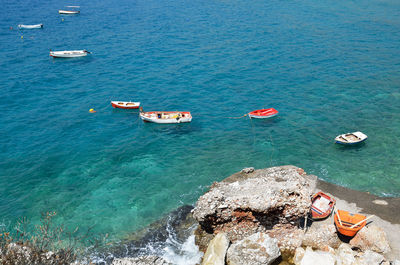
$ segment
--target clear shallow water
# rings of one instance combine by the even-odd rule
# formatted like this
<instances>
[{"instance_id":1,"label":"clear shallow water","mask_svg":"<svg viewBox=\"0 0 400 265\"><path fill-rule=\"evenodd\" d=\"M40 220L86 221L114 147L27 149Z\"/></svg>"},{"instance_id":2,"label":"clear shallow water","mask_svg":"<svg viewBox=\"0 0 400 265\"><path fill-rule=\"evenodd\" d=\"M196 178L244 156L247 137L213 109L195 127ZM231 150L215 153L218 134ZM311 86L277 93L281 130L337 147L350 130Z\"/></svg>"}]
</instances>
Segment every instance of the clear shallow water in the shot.
<instances>
[{"instance_id":1,"label":"clear shallow water","mask_svg":"<svg viewBox=\"0 0 400 265\"><path fill-rule=\"evenodd\" d=\"M57 220L71 226L92 227L97 233L109 233L118 238L122 238L181 205L194 203L210 184L248 166L259 168L288 164L299 166L325 180L352 188L388 196L400 196L400 181L398 175L400 168L400 30L400 4L396 1L251 1L126 1L105 0L82 3L80 16L59 16L57 11L64 3L31 1L2 3L0 14L0 89L0 211L5 222L12 222L23 216L36 219L40 212L51 210L58 211ZM170 125L143 124L135 111L112 110L109 99L141 101L145 110L190 110L194 118L192 124ZM370 137L365 144L354 148L345 148L333 144L333 139L337 134L360 129ZM229 119L263 107L273 107L280 111L280 117L269 121L251 121L247 118ZM49 50L86 49L94 53L86 58L60 60L48 58ZM19 23L27 24L44 23L44 30L16 30ZM95 114L87 113L90 108L97 110Z\"/></svg>"}]
</instances>

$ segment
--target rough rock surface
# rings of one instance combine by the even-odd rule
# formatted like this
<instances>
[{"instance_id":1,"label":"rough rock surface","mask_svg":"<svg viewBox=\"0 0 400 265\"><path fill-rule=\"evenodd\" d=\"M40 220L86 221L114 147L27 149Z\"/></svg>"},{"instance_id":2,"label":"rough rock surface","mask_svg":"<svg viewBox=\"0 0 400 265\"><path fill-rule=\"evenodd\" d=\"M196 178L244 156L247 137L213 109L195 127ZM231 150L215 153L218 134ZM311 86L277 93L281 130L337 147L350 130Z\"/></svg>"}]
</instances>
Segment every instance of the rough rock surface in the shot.
<instances>
[{"instance_id":1,"label":"rough rock surface","mask_svg":"<svg viewBox=\"0 0 400 265\"><path fill-rule=\"evenodd\" d=\"M361 253L360 257L356 260L356 264L365 265L363 264L374 265L379 265L386 259L382 255L377 253L370 250L366 250L365 252Z\"/></svg>"},{"instance_id":2,"label":"rough rock surface","mask_svg":"<svg viewBox=\"0 0 400 265\"><path fill-rule=\"evenodd\" d=\"M351 249L350 245L343 243L342 243L336 251L336 264L339 265L353 265L355 262L356 261L355 256L356 253Z\"/></svg>"},{"instance_id":3,"label":"rough rock surface","mask_svg":"<svg viewBox=\"0 0 400 265\"><path fill-rule=\"evenodd\" d=\"M204 255L202 265L223 265L225 264L225 260L226 252L229 246L229 240L226 235L225 233L219 233L212 239L208 246L207 250Z\"/></svg>"},{"instance_id":4,"label":"rough rock surface","mask_svg":"<svg viewBox=\"0 0 400 265\"><path fill-rule=\"evenodd\" d=\"M112 265L172 265L163 259L159 257L155 256L139 256L141 257L131 258L122 258L114 259Z\"/></svg>"},{"instance_id":5,"label":"rough rock surface","mask_svg":"<svg viewBox=\"0 0 400 265\"><path fill-rule=\"evenodd\" d=\"M314 249L322 249L328 246L335 248L338 248L342 242L337 235L336 229L334 225L325 223L321 224L315 222L305 234L303 238L302 245L306 247L308 246Z\"/></svg>"},{"instance_id":6,"label":"rough rock surface","mask_svg":"<svg viewBox=\"0 0 400 265\"><path fill-rule=\"evenodd\" d=\"M200 197L193 212L193 216L200 224L202 228L209 233L226 232L229 238L232 242L242 239L256 232L262 232L283 226L287 227L287 225L295 227L299 223L300 219L306 215L310 206L310 197L315 189L316 181L316 177L308 175L300 168L293 166L282 166L252 171L244 170L248 173L241 172L237 173L218 183L214 183L211 187L209 191Z\"/></svg>"},{"instance_id":7,"label":"rough rock surface","mask_svg":"<svg viewBox=\"0 0 400 265\"><path fill-rule=\"evenodd\" d=\"M297 247L299 248L296 248L294 257L293 258L293 263L296 265L300 265L305 253L305 249L301 247Z\"/></svg>"},{"instance_id":8,"label":"rough rock surface","mask_svg":"<svg viewBox=\"0 0 400 265\"><path fill-rule=\"evenodd\" d=\"M263 265L270 264L281 255L280 251L277 244L277 240L268 236L267 234L258 232L242 240L238 241L230 246L227 253L227 265Z\"/></svg>"},{"instance_id":9,"label":"rough rock surface","mask_svg":"<svg viewBox=\"0 0 400 265\"><path fill-rule=\"evenodd\" d=\"M375 225L369 225L368 227L366 226L359 231L354 238L350 242L350 246L358 248L363 251L368 250L368 249L379 253L388 253L391 249L385 233L383 229Z\"/></svg>"},{"instance_id":10,"label":"rough rock surface","mask_svg":"<svg viewBox=\"0 0 400 265\"><path fill-rule=\"evenodd\" d=\"M301 260L300 265L314 265L318 264L331 265L335 265L336 258L335 255L329 252L322 251L316 250L318 251L314 251L309 247L308 246Z\"/></svg>"}]
</instances>

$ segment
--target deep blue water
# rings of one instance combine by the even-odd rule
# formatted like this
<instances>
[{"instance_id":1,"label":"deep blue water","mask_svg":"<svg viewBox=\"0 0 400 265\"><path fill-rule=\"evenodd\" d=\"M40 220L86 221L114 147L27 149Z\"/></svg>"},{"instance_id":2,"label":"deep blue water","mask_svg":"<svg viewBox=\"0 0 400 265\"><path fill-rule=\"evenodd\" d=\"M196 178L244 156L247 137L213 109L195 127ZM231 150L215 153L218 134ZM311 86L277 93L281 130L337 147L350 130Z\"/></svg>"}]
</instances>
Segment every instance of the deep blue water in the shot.
<instances>
[{"instance_id":1,"label":"deep blue water","mask_svg":"<svg viewBox=\"0 0 400 265\"><path fill-rule=\"evenodd\" d=\"M52 210L58 213L57 220L72 226L91 227L98 233L107 233L120 238L141 228L179 206L194 203L213 181L218 181L243 168L251 166L259 168L288 164L299 166L325 180L352 188L386 196L400 196L400 16L400 2L395 0L283 1L149 0L70 2L16 1L2 1L0 17L0 211L3 222L13 222L23 215L36 220L41 212ZM138 112L115 110L110 106L110 99L141 101L145 110L185 110L193 112L192 124L166 125L144 124L138 117ZM362 131L370 137L365 144L350 149L333 144L335 135L356 130ZM235 119L252 110L274 106L280 113L279 117L268 121L252 121L247 118ZM51 59L48 50L87 49L93 53L89 57L73 59ZM57 10L68 4L81 5L81 14L76 16L59 16ZM19 23L26 24L44 23L43 30L17 30ZM91 107L98 111L93 114L87 112Z\"/></svg>"}]
</instances>

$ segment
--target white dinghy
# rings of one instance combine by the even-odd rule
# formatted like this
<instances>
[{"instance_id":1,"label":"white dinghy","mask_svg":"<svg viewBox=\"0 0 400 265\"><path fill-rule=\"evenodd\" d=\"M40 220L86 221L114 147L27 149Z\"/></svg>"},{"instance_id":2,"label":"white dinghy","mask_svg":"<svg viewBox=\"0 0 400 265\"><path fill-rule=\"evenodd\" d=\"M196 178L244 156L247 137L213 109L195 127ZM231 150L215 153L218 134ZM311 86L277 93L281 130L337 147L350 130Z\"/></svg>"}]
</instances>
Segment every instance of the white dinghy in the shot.
<instances>
[{"instance_id":1,"label":"white dinghy","mask_svg":"<svg viewBox=\"0 0 400 265\"><path fill-rule=\"evenodd\" d=\"M80 8L80 6L65 6L68 8L73 8L70 10L59 10L59 14L70 15L74 14L78 14L81 12L78 10L76 10L76 8Z\"/></svg>"},{"instance_id":2,"label":"white dinghy","mask_svg":"<svg viewBox=\"0 0 400 265\"><path fill-rule=\"evenodd\" d=\"M51 51L50 49L50 56L54 57L55 58L71 58L87 56L87 54L90 54L90 52L86 50L80 50L62 51Z\"/></svg>"},{"instance_id":3,"label":"white dinghy","mask_svg":"<svg viewBox=\"0 0 400 265\"><path fill-rule=\"evenodd\" d=\"M360 143L364 141L369 137L363 133L358 131L356 132L343 134L338 136L335 138L335 142L339 144L349 145L356 144Z\"/></svg>"},{"instance_id":4,"label":"white dinghy","mask_svg":"<svg viewBox=\"0 0 400 265\"><path fill-rule=\"evenodd\" d=\"M43 24L28 25L20 24L18 25L19 29L36 29L43 28Z\"/></svg>"}]
</instances>

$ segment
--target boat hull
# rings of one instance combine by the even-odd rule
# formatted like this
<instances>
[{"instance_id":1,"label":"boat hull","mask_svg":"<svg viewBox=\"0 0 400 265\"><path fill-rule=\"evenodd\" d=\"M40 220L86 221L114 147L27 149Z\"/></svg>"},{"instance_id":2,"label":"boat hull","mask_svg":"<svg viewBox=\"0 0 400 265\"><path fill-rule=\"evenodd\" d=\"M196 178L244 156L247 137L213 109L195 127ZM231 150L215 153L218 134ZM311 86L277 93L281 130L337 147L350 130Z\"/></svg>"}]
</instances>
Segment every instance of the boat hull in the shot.
<instances>
[{"instance_id":1,"label":"boat hull","mask_svg":"<svg viewBox=\"0 0 400 265\"><path fill-rule=\"evenodd\" d=\"M59 10L59 12L58 10L59 14L70 15L78 14L81 12L79 11L64 10Z\"/></svg>"},{"instance_id":2,"label":"boat hull","mask_svg":"<svg viewBox=\"0 0 400 265\"><path fill-rule=\"evenodd\" d=\"M38 29L43 28L43 24L29 25L25 25L22 24L18 25L19 29Z\"/></svg>"},{"instance_id":3,"label":"boat hull","mask_svg":"<svg viewBox=\"0 0 400 265\"><path fill-rule=\"evenodd\" d=\"M335 143L343 145L355 145L363 142L367 140L367 135L366 135L361 132L355 132L351 133L343 134L337 136L335 139Z\"/></svg>"},{"instance_id":4,"label":"boat hull","mask_svg":"<svg viewBox=\"0 0 400 265\"><path fill-rule=\"evenodd\" d=\"M84 50L77 50L75 51L50 51L50 56L56 58L70 58L83 57L88 55L88 52Z\"/></svg>"},{"instance_id":5,"label":"boat hull","mask_svg":"<svg viewBox=\"0 0 400 265\"><path fill-rule=\"evenodd\" d=\"M366 224L366 221L365 221L353 228L350 227L355 224L356 224L361 221L366 219L366 216L358 214L352 214L346 211L338 210L337 214L334 215L334 222L339 233L346 236L351 237L355 236L357 232L363 228ZM342 224L340 224L338 217L339 214L341 221Z\"/></svg>"},{"instance_id":6,"label":"boat hull","mask_svg":"<svg viewBox=\"0 0 400 265\"><path fill-rule=\"evenodd\" d=\"M140 117L144 122L148 122L162 124L172 124L183 123L187 123L191 122L192 118L190 112L181 112L178 111L174 112L142 112L140 113ZM181 115L180 117L177 115ZM164 117L162 118L159 117Z\"/></svg>"},{"instance_id":7,"label":"boat hull","mask_svg":"<svg viewBox=\"0 0 400 265\"><path fill-rule=\"evenodd\" d=\"M112 107L116 108L125 109L138 109L140 105L140 102L127 102L115 101L111 101L111 103Z\"/></svg>"},{"instance_id":8,"label":"boat hull","mask_svg":"<svg viewBox=\"0 0 400 265\"><path fill-rule=\"evenodd\" d=\"M313 220L319 220L327 218L332 212L334 205L335 207L336 200L333 198L322 192L319 192L312 196L311 216ZM320 203L322 199L326 203Z\"/></svg>"},{"instance_id":9,"label":"boat hull","mask_svg":"<svg viewBox=\"0 0 400 265\"><path fill-rule=\"evenodd\" d=\"M253 111L247 114L251 118L262 119L266 119L274 117L278 115L278 111L273 108L268 108L270 109L262 109Z\"/></svg>"}]
</instances>

